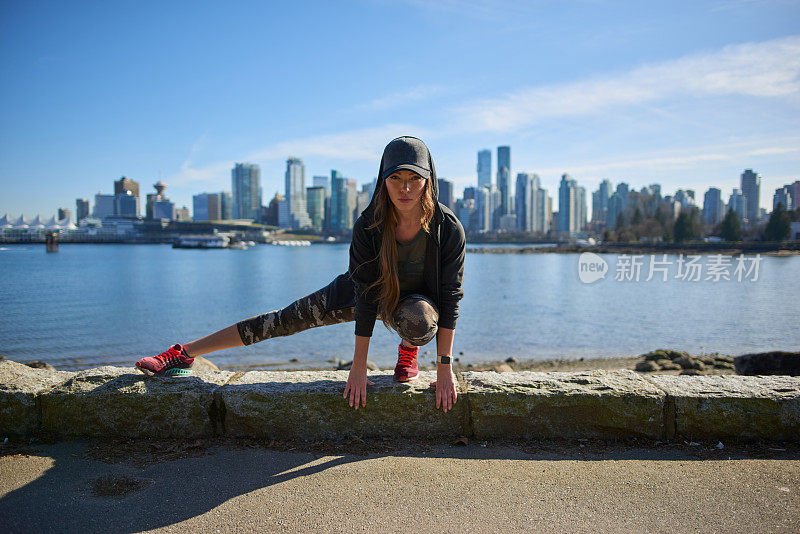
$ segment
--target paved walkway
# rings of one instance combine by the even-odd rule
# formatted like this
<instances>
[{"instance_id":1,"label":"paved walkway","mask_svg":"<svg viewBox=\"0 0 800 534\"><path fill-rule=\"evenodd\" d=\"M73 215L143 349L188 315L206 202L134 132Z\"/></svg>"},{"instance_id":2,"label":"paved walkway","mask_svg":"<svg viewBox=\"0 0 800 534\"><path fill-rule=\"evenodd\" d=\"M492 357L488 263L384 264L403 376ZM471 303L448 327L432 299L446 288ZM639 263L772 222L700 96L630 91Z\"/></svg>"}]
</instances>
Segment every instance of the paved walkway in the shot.
<instances>
[{"instance_id":1,"label":"paved walkway","mask_svg":"<svg viewBox=\"0 0 800 534\"><path fill-rule=\"evenodd\" d=\"M636 447L572 441L510 445L415 445L393 452L374 452L364 455L214 446L204 456L176 459L144 467L93 460L86 453L91 443L60 443L0 457L0 532L109 532L155 531L162 532L312 531L335 532L707 532L800 532L800 446L786 445L786 450L715 448L714 444ZM97 495L108 488L94 481L109 474L116 482L144 486L121 496Z\"/></svg>"}]
</instances>

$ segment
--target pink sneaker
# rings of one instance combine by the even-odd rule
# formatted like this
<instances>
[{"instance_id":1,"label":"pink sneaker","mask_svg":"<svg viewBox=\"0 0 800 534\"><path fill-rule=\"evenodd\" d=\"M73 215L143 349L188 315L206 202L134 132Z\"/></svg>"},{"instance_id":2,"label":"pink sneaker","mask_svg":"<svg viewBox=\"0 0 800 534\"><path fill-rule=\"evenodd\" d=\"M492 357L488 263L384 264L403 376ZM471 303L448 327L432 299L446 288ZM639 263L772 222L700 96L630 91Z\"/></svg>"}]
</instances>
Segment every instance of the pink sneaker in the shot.
<instances>
[{"instance_id":1,"label":"pink sneaker","mask_svg":"<svg viewBox=\"0 0 800 534\"><path fill-rule=\"evenodd\" d=\"M156 375L173 374L178 375L187 373L180 370L188 370L194 362L194 358L188 356L181 344L175 344L166 351L156 356L143 358L136 362L136 367L145 374L151 376Z\"/></svg>"},{"instance_id":2,"label":"pink sneaker","mask_svg":"<svg viewBox=\"0 0 800 534\"><path fill-rule=\"evenodd\" d=\"M394 372L394 380L400 382L405 382L413 380L417 377L418 373L417 357L418 351L418 347L409 348L404 346L401 341L398 351L398 360Z\"/></svg>"}]
</instances>

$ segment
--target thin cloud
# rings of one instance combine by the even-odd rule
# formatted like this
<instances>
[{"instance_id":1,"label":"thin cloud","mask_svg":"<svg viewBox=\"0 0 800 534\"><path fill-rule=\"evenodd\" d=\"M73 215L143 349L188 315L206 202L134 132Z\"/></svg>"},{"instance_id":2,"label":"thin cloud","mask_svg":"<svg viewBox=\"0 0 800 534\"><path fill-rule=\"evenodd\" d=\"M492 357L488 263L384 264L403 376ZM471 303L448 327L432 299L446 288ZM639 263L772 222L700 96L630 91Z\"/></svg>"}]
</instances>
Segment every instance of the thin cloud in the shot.
<instances>
[{"instance_id":1,"label":"thin cloud","mask_svg":"<svg viewBox=\"0 0 800 534\"><path fill-rule=\"evenodd\" d=\"M415 87L392 93L375 99L359 106L357 109L364 110L383 110L403 106L412 103L423 101L440 95L446 92L445 88L441 86L425 85Z\"/></svg>"},{"instance_id":2,"label":"thin cloud","mask_svg":"<svg viewBox=\"0 0 800 534\"><path fill-rule=\"evenodd\" d=\"M197 151L193 149L181 166L179 173L169 179L177 185L200 184L212 184L230 176L230 171L235 161L257 163L262 164L294 156L302 158L311 157L320 157L333 160L356 161L379 161L383 149L388 141L400 135L426 136L426 131L412 125L398 124L390 124L382 126L348 131L332 134L314 136L281 142L269 145L245 154L239 159L216 162L211 164L195 167L192 162L192 157Z\"/></svg>"},{"instance_id":3,"label":"thin cloud","mask_svg":"<svg viewBox=\"0 0 800 534\"><path fill-rule=\"evenodd\" d=\"M543 168L538 171L544 174L560 174L565 172L576 175L599 175L609 171L652 169L667 170L677 170L696 169L700 164L718 162L733 162L751 158L799 153L798 138L779 140L784 146L775 146L743 148L739 145L734 145L707 149L700 151L679 153L670 155L627 159L618 161L585 163L578 165L570 165L569 169L559 168Z\"/></svg>"},{"instance_id":4,"label":"thin cloud","mask_svg":"<svg viewBox=\"0 0 800 534\"><path fill-rule=\"evenodd\" d=\"M717 52L687 56L679 59L656 64L645 65L626 73L576 82L550 85L522 89L499 98L481 99L453 109L460 130L500 132L510 132L534 125L546 119L595 114L613 109L656 102L673 98L697 98L710 96L741 95L766 98L797 97L800 92L800 35L763 42L727 46Z\"/></svg>"}]
</instances>

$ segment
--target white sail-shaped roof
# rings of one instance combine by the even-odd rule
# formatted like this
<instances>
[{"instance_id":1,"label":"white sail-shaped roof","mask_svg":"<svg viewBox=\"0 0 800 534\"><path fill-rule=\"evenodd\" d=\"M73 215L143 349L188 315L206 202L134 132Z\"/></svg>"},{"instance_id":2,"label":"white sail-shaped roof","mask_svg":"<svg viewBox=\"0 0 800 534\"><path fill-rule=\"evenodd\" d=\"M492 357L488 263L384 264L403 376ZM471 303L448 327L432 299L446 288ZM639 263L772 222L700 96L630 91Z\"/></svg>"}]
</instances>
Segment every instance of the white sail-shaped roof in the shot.
<instances>
[{"instance_id":1,"label":"white sail-shaped roof","mask_svg":"<svg viewBox=\"0 0 800 534\"><path fill-rule=\"evenodd\" d=\"M42 220L40 215L38 213L36 217L33 221L31 221L29 226L32 228L41 229L41 228L45 228L45 224Z\"/></svg>"},{"instance_id":2,"label":"white sail-shaped roof","mask_svg":"<svg viewBox=\"0 0 800 534\"><path fill-rule=\"evenodd\" d=\"M50 220L45 223L45 227L48 229L52 229L55 230L60 229L63 227L55 220L55 216L52 216Z\"/></svg>"},{"instance_id":3,"label":"white sail-shaped roof","mask_svg":"<svg viewBox=\"0 0 800 534\"><path fill-rule=\"evenodd\" d=\"M71 216L66 217L66 218L59 220L56 221L59 226L64 229L71 229L69 230L77 229L77 227L71 220Z\"/></svg>"},{"instance_id":4,"label":"white sail-shaped roof","mask_svg":"<svg viewBox=\"0 0 800 534\"><path fill-rule=\"evenodd\" d=\"M28 223L25 219L24 214L23 214L15 221L13 223L13 227L16 228L27 228L29 227Z\"/></svg>"},{"instance_id":5,"label":"white sail-shaped roof","mask_svg":"<svg viewBox=\"0 0 800 534\"><path fill-rule=\"evenodd\" d=\"M0 228L9 228L13 226L13 222L9 219L8 214L6 214L1 218L0 219Z\"/></svg>"}]
</instances>

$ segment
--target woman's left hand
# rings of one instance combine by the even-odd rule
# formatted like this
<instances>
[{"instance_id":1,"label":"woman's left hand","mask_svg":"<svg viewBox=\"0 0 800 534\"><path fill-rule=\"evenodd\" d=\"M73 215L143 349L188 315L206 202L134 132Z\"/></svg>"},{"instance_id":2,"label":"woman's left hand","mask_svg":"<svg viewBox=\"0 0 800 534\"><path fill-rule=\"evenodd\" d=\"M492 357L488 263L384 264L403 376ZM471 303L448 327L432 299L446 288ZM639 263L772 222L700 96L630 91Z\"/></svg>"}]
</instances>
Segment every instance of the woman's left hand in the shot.
<instances>
[{"instance_id":1,"label":"woman's left hand","mask_svg":"<svg viewBox=\"0 0 800 534\"><path fill-rule=\"evenodd\" d=\"M437 364L437 380L429 384L436 387L436 409L441 407L444 413L451 409L453 405L457 400L457 393L455 383L455 377L453 373L451 364Z\"/></svg>"}]
</instances>

